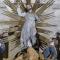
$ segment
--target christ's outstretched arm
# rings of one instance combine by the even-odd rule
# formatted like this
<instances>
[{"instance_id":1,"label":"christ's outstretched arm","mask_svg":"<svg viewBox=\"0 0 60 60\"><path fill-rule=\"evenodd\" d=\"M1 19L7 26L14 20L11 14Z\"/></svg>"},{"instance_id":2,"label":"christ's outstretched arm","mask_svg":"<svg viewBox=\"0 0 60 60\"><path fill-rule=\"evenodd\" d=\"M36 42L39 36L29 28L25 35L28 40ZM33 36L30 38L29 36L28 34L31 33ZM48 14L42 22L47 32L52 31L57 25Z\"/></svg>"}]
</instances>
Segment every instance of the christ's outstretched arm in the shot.
<instances>
[{"instance_id":1,"label":"christ's outstretched arm","mask_svg":"<svg viewBox=\"0 0 60 60\"><path fill-rule=\"evenodd\" d=\"M20 8L20 5L19 7L18 5L17 10L18 15L24 17L26 14L26 12L22 12Z\"/></svg>"}]
</instances>

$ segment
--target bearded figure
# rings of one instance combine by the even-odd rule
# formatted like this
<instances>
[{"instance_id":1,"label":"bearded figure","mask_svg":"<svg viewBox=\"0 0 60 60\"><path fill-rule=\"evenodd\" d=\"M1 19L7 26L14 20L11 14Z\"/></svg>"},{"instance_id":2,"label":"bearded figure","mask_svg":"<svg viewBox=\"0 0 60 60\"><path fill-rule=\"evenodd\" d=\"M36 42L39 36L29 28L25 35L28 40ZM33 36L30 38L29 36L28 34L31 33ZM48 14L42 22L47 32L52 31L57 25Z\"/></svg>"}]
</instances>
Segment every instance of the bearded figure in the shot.
<instances>
[{"instance_id":1,"label":"bearded figure","mask_svg":"<svg viewBox=\"0 0 60 60\"><path fill-rule=\"evenodd\" d=\"M21 16L25 17L25 22L21 32L21 36L20 40L21 42L21 46L24 46L21 48L25 49L24 48L32 47L36 42L36 33L37 31L36 30L35 21L38 20L38 16L34 13L33 14L31 5L27 5L27 11L29 12L20 13L19 11L19 7L18 5L17 11L19 16Z\"/></svg>"}]
</instances>

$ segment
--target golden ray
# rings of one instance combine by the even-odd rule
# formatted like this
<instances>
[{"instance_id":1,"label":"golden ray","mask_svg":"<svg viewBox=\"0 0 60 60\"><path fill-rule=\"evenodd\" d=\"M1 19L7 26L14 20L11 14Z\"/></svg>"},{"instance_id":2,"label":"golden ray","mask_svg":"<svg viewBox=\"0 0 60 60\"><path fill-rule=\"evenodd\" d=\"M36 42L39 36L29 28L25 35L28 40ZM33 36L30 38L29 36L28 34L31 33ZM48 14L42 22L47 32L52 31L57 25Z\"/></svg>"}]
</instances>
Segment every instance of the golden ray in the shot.
<instances>
[{"instance_id":1,"label":"golden ray","mask_svg":"<svg viewBox=\"0 0 60 60\"><path fill-rule=\"evenodd\" d=\"M50 39L49 35L43 33L39 33L39 37L41 42L45 44L48 44L49 39Z\"/></svg>"},{"instance_id":2,"label":"golden ray","mask_svg":"<svg viewBox=\"0 0 60 60\"><path fill-rule=\"evenodd\" d=\"M58 25L55 25L47 23L37 23L36 26L39 27L56 27Z\"/></svg>"},{"instance_id":3,"label":"golden ray","mask_svg":"<svg viewBox=\"0 0 60 60\"><path fill-rule=\"evenodd\" d=\"M20 0L20 4L19 2L20 6L21 10L22 8L22 11L25 11L25 8L23 3L22 0Z\"/></svg>"},{"instance_id":4,"label":"golden ray","mask_svg":"<svg viewBox=\"0 0 60 60\"><path fill-rule=\"evenodd\" d=\"M15 19L16 20L22 20L22 17L21 17L16 14L11 13L11 12L6 11L1 14L3 14L10 17Z\"/></svg>"},{"instance_id":5,"label":"golden ray","mask_svg":"<svg viewBox=\"0 0 60 60\"><path fill-rule=\"evenodd\" d=\"M43 5L44 4L37 3L37 0L35 2L35 4L34 2L32 9L34 13L36 10L37 9Z\"/></svg>"},{"instance_id":6,"label":"golden ray","mask_svg":"<svg viewBox=\"0 0 60 60\"><path fill-rule=\"evenodd\" d=\"M26 5L30 5L31 4L31 0L26 0Z\"/></svg>"},{"instance_id":7,"label":"golden ray","mask_svg":"<svg viewBox=\"0 0 60 60\"><path fill-rule=\"evenodd\" d=\"M13 24L18 23L18 21L0 21L0 24Z\"/></svg>"},{"instance_id":8,"label":"golden ray","mask_svg":"<svg viewBox=\"0 0 60 60\"><path fill-rule=\"evenodd\" d=\"M37 32L44 33L51 33L52 31L45 29L36 27L37 31Z\"/></svg>"},{"instance_id":9,"label":"golden ray","mask_svg":"<svg viewBox=\"0 0 60 60\"><path fill-rule=\"evenodd\" d=\"M54 0L50 0L45 4L41 6L41 7L36 10L36 14L39 16L49 7L54 3Z\"/></svg>"},{"instance_id":10,"label":"golden ray","mask_svg":"<svg viewBox=\"0 0 60 60\"><path fill-rule=\"evenodd\" d=\"M16 6L8 0L4 0L4 3L10 7L13 11L13 13L17 13Z\"/></svg>"}]
</instances>

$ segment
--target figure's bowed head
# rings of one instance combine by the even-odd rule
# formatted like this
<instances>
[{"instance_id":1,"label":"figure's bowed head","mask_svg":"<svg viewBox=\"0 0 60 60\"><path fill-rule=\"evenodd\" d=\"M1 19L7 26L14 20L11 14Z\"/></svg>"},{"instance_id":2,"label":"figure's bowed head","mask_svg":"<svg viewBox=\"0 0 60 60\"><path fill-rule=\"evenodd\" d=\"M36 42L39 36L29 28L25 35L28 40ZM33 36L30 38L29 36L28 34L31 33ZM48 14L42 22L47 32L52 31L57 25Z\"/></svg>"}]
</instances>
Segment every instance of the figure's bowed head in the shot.
<instances>
[{"instance_id":1,"label":"figure's bowed head","mask_svg":"<svg viewBox=\"0 0 60 60\"><path fill-rule=\"evenodd\" d=\"M26 10L27 8L28 12L32 12L32 6L30 5L26 5Z\"/></svg>"}]
</instances>

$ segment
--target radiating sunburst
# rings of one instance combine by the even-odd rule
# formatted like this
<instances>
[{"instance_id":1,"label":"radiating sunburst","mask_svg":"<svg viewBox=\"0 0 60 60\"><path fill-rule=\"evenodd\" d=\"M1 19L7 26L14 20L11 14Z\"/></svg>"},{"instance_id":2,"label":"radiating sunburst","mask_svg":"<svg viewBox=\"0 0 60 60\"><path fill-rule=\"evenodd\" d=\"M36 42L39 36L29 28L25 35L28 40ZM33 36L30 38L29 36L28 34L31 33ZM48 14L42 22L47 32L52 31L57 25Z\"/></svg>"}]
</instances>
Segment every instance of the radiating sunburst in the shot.
<instances>
[{"instance_id":1,"label":"radiating sunburst","mask_svg":"<svg viewBox=\"0 0 60 60\"><path fill-rule=\"evenodd\" d=\"M2 22L1 23L5 23L5 24L12 24L13 23L15 25L16 24L18 27L21 27L23 24L24 23L24 18L21 17L20 16L18 16L18 14L17 14L17 5L19 4L20 5L20 8L22 11L25 11L26 8L25 8L27 4L31 4L32 5L32 9L34 13L36 13L40 17L40 21L38 21L36 22L36 28L37 28L37 31L40 36L40 38L41 40L46 42L46 39L48 41L50 37L49 37L49 33L53 32L51 30L45 29L45 27L50 27L51 28L51 27L56 27L56 25L53 25L53 24L47 23L45 21L55 16L53 16L53 12L51 12L47 14L42 14L46 9L53 5L54 2L54 0L49 0L46 3L40 3L40 2L38 2L38 0L35 0L35 3L31 3L31 0L26 0L26 3L23 3L22 0L16 0L16 2L15 3L11 3L10 0L4 0L4 2L6 5L8 9L8 11L4 11L3 14L10 17L13 18L13 20ZM13 22L16 22L16 23ZM20 31L21 31L21 28ZM17 23L17 24L16 23Z\"/></svg>"}]
</instances>

